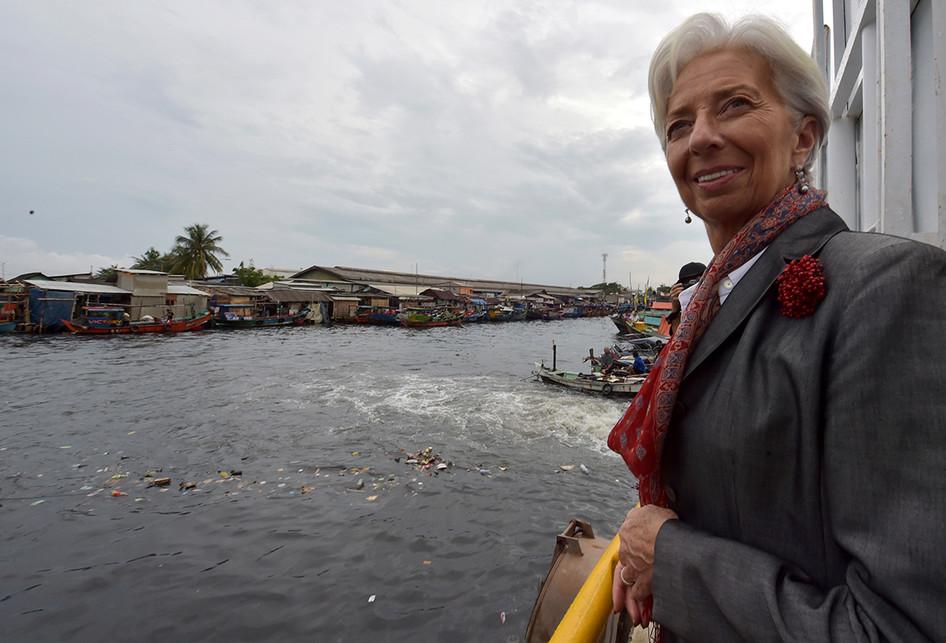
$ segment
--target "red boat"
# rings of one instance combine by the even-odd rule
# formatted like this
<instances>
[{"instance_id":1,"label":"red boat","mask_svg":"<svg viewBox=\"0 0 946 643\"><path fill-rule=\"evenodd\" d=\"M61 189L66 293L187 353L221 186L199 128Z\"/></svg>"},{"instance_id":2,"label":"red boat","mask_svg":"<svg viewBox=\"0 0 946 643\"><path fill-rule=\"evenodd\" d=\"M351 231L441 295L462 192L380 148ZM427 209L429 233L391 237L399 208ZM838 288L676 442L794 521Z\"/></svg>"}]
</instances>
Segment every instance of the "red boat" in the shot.
<instances>
[{"instance_id":1,"label":"red boat","mask_svg":"<svg viewBox=\"0 0 946 643\"><path fill-rule=\"evenodd\" d=\"M179 332L200 330L210 322L211 312L207 311L200 316L180 319L136 321L132 322L122 320L125 310L119 307L98 306L94 307L86 307L85 324L62 319L67 328L74 333L89 334L114 334Z\"/></svg>"}]
</instances>

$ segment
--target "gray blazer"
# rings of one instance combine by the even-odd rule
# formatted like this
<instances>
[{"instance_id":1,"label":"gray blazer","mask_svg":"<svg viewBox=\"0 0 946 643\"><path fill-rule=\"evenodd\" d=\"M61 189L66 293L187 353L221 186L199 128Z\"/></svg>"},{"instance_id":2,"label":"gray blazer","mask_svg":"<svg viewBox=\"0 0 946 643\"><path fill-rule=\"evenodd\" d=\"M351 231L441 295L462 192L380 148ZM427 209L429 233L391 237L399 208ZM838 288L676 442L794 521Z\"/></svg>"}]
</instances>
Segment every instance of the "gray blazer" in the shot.
<instances>
[{"instance_id":1,"label":"gray blazer","mask_svg":"<svg viewBox=\"0 0 946 643\"><path fill-rule=\"evenodd\" d=\"M662 466L671 506L682 520L665 522L657 537L653 585L656 620L664 625L665 640L946 640L946 252L931 246L884 235L851 232L834 212L825 207L799 220L781 234L736 286L689 359L666 441ZM775 280L788 261L808 253L823 263L828 294L812 315L798 320L780 315Z\"/></svg>"}]
</instances>

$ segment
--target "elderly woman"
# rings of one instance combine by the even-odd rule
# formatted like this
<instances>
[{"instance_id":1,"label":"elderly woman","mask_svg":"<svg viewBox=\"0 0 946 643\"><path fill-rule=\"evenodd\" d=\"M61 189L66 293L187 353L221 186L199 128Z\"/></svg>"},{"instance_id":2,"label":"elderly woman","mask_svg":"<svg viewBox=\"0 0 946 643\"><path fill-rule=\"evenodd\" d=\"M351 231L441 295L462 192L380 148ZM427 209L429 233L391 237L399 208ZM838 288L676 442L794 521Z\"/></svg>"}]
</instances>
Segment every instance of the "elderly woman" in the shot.
<instances>
[{"instance_id":1,"label":"elderly woman","mask_svg":"<svg viewBox=\"0 0 946 643\"><path fill-rule=\"evenodd\" d=\"M946 287L946 253L931 246L883 235L851 232L827 204L827 194L808 184L807 173L830 124L826 90L816 65L775 22L755 16L729 26L713 15L694 16L665 38L651 61L650 88L654 120L674 181L687 210L704 223L714 256L681 316L681 323L642 390L609 436L609 446L622 455L639 481L640 507L629 512L619 532L621 544L612 587L616 611L626 606L634 622L659 622L664 640L920 640L946 637L946 329L942 300ZM893 346L900 362L895 372L877 371L877 356Z\"/></svg>"}]
</instances>

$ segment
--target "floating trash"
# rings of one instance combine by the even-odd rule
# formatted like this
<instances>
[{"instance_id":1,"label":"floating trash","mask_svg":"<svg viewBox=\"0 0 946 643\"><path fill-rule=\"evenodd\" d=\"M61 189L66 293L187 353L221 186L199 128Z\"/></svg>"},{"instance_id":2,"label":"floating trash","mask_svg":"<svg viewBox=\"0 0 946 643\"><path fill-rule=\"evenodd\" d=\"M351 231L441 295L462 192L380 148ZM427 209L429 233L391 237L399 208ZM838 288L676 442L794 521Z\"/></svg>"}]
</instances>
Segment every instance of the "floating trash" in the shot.
<instances>
[{"instance_id":1,"label":"floating trash","mask_svg":"<svg viewBox=\"0 0 946 643\"><path fill-rule=\"evenodd\" d=\"M560 469L563 471L570 471L574 469L574 465L560 465Z\"/></svg>"}]
</instances>

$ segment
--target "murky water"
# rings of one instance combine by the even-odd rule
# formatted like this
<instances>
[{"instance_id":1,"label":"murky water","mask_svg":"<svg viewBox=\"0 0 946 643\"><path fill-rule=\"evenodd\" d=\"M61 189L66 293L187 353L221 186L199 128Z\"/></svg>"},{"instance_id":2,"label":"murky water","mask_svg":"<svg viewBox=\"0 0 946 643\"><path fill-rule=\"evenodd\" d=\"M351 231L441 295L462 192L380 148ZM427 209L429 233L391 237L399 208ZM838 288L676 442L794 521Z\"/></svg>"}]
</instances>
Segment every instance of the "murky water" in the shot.
<instances>
[{"instance_id":1,"label":"murky water","mask_svg":"<svg viewBox=\"0 0 946 643\"><path fill-rule=\"evenodd\" d=\"M162 337L4 337L0 429L0 640L280 641L517 641L523 638L540 579L547 572L556 536L573 516L591 521L601 536L612 536L631 503L633 479L604 441L627 402L554 389L531 378L535 361L551 361L552 340L558 344L558 365L579 370L590 347L599 350L615 341L613 323L601 318L418 330L354 326L204 332ZM409 455L427 449L446 469L408 464ZM151 484L163 476L171 479L166 487Z\"/></svg>"}]
</instances>

